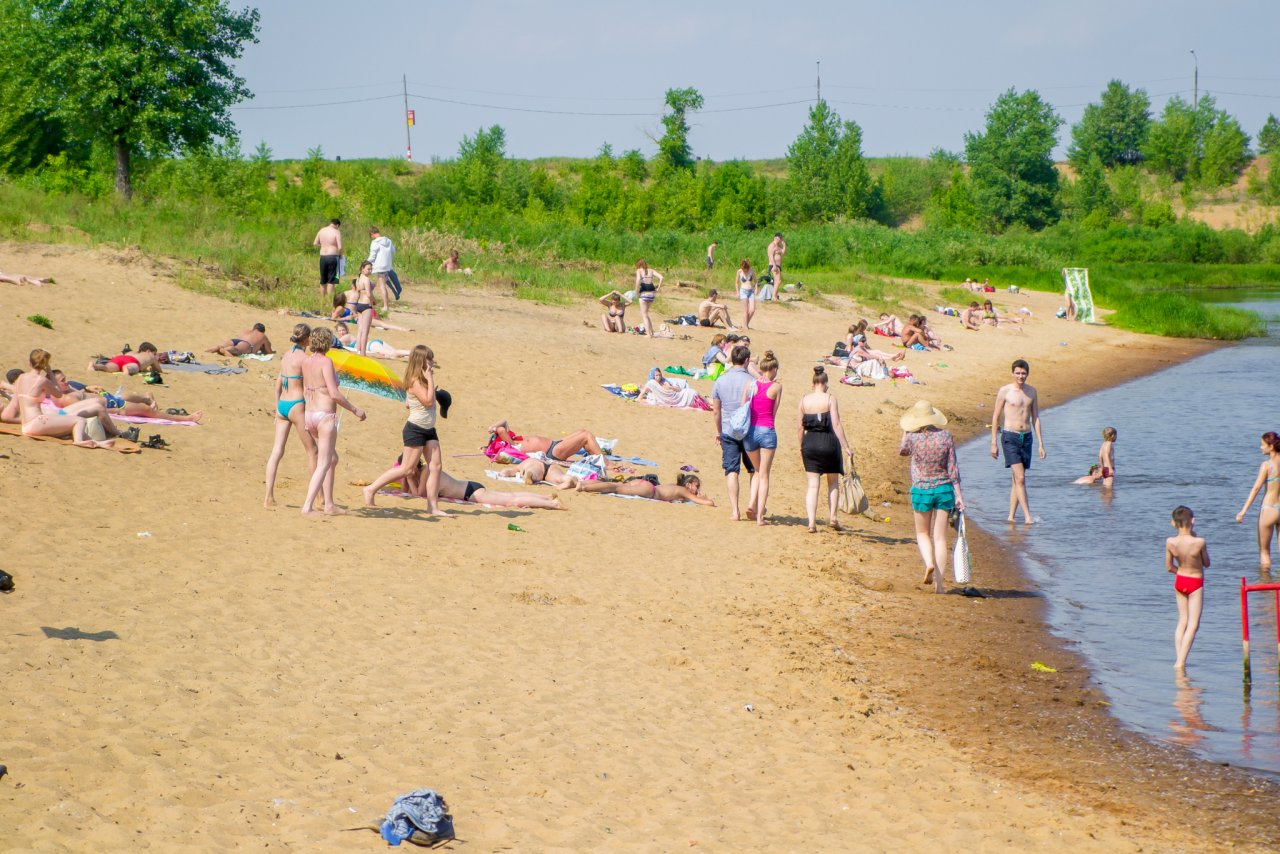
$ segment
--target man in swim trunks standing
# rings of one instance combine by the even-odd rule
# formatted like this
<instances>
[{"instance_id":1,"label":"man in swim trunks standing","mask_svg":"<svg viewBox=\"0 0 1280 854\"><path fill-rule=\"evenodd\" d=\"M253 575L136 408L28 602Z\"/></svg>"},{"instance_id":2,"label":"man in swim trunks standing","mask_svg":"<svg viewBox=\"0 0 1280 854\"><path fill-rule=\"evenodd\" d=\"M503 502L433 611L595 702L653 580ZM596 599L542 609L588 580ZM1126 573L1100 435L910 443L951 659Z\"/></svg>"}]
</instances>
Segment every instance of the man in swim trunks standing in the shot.
<instances>
[{"instance_id":1,"label":"man in swim trunks standing","mask_svg":"<svg viewBox=\"0 0 1280 854\"><path fill-rule=\"evenodd\" d=\"M312 244L320 248L320 287L323 301L322 305L327 306L332 297L332 288L339 283L341 258L343 249L339 218L332 218L329 223L318 231Z\"/></svg>"},{"instance_id":2,"label":"man in swim trunks standing","mask_svg":"<svg viewBox=\"0 0 1280 854\"><path fill-rule=\"evenodd\" d=\"M760 298L772 300L782 287L782 263L787 250L783 235L779 232L774 235L773 239L767 248L768 271L773 281L772 287L768 290L767 295L762 294Z\"/></svg>"},{"instance_id":3,"label":"man in swim trunks standing","mask_svg":"<svg viewBox=\"0 0 1280 854\"><path fill-rule=\"evenodd\" d=\"M1172 524L1177 533L1166 540L1166 571L1175 574L1174 588L1179 612L1179 619L1175 632L1176 669L1183 671L1199 625L1203 606L1204 570L1211 565L1204 538L1197 536L1194 527L1194 513L1187 506L1178 506L1172 513Z\"/></svg>"},{"instance_id":4,"label":"man in swim trunks standing","mask_svg":"<svg viewBox=\"0 0 1280 854\"><path fill-rule=\"evenodd\" d=\"M1005 456L1005 467L1011 469L1010 507L1008 521L1014 523L1017 506L1021 506L1026 524L1033 523L1025 482L1025 473L1030 467L1034 441L1039 443L1039 457L1042 461L1046 455L1043 442L1036 390L1026 383L1029 373L1029 365L1025 360L1019 359L1012 363L1013 382L1000 388L996 396L991 425L991 456L997 460L1002 448Z\"/></svg>"}]
</instances>

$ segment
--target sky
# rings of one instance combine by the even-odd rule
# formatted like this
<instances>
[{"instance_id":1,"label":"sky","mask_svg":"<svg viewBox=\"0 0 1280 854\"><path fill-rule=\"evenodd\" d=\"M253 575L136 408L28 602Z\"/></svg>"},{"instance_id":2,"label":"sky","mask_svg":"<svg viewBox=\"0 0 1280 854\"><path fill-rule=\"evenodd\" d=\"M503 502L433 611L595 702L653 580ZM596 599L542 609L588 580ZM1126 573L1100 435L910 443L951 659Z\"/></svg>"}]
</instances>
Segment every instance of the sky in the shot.
<instances>
[{"instance_id":1,"label":"sky","mask_svg":"<svg viewBox=\"0 0 1280 854\"><path fill-rule=\"evenodd\" d=\"M607 142L619 153L636 147L648 157L655 153L666 89L693 87L705 96L705 111L690 117L694 154L714 160L781 158L805 124L820 70L822 96L841 115L862 127L864 154L926 156L936 148L962 152L965 132L981 130L987 108L1005 89L1037 89L1066 121L1059 136L1058 157L1070 142L1070 127L1113 78L1149 92L1156 115L1173 93L1191 100L1197 62L1200 85L1254 137L1269 113L1280 114L1280 66L1275 61L1280 5L1276 0L1077 0L1069 5L1032 0L788 2L784 3L648 0L644 2L368 0L357 6L332 0L260 0L260 42L247 47L236 68L255 96L232 110L246 152L265 141L277 158L301 158L318 145L327 158L405 157L404 77L417 123L410 131L414 161L455 157L462 137L496 124L505 128L508 154L513 157L592 156Z\"/></svg>"}]
</instances>

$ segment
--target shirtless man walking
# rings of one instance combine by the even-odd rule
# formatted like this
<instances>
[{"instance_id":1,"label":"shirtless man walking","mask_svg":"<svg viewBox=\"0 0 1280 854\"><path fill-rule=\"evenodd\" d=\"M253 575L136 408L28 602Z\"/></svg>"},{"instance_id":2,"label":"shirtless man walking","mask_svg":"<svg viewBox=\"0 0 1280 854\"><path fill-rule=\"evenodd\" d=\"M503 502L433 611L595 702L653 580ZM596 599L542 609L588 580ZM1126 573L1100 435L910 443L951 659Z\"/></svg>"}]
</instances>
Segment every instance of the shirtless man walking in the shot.
<instances>
[{"instance_id":1,"label":"shirtless man walking","mask_svg":"<svg viewBox=\"0 0 1280 854\"><path fill-rule=\"evenodd\" d=\"M334 218L318 231L312 245L320 248L320 286L323 306L327 306L333 292L333 286L339 284L341 259L343 248L339 219Z\"/></svg>"},{"instance_id":2,"label":"shirtless man walking","mask_svg":"<svg viewBox=\"0 0 1280 854\"><path fill-rule=\"evenodd\" d=\"M1029 373L1029 364L1020 358L1012 363L1013 382L1002 386L997 392L991 424L991 456L997 460L1002 447L1005 457L1005 467L1011 469L1010 507L1008 521L1014 523L1017 506L1022 506L1025 524L1033 523L1025 483L1025 472L1030 468L1034 434L1034 441L1039 443L1039 459L1046 459L1036 390L1026 383Z\"/></svg>"},{"instance_id":3,"label":"shirtless man walking","mask_svg":"<svg viewBox=\"0 0 1280 854\"><path fill-rule=\"evenodd\" d=\"M767 299L773 299L782 287L782 264L787 248L781 232L775 234L767 249L768 271L773 281L773 285L768 294Z\"/></svg>"}]
</instances>

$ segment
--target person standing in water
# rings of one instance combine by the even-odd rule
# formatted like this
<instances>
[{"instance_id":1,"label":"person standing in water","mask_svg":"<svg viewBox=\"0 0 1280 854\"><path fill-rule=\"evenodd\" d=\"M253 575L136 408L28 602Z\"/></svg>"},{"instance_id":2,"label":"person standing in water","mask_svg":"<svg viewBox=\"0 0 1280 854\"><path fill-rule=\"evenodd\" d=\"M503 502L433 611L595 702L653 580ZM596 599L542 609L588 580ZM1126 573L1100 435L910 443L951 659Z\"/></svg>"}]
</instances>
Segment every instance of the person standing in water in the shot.
<instances>
[{"instance_id":1,"label":"person standing in water","mask_svg":"<svg viewBox=\"0 0 1280 854\"><path fill-rule=\"evenodd\" d=\"M1029 363L1022 359L1012 362L1013 382L1002 386L997 392L991 424L991 443L990 452L993 459L998 459L1002 448L1005 456L1005 466L1011 470L1010 504L1008 522L1014 522L1016 509L1021 506L1026 524L1033 523L1025 482L1025 473L1030 468L1034 441L1039 441L1039 457L1042 461L1046 455L1042 436L1037 391L1026 382L1029 375Z\"/></svg>"},{"instance_id":2,"label":"person standing in water","mask_svg":"<svg viewBox=\"0 0 1280 854\"><path fill-rule=\"evenodd\" d=\"M1194 530L1195 516L1187 506L1178 506L1172 513L1172 524L1178 534L1166 540L1166 571L1175 575L1174 586L1179 613L1179 618L1175 633L1176 670L1183 670L1196 635L1203 607L1204 570L1211 565L1204 538L1198 537Z\"/></svg>"},{"instance_id":3,"label":"person standing in water","mask_svg":"<svg viewBox=\"0 0 1280 854\"><path fill-rule=\"evenodd\" d=\"M1261 436L1260 451L1269 458L1261 464L1255 483L1242 510L1236 516L1237 523L1242 523L1255 498L1261 492L1263 496L1258 525L1259 565L1264 574L1271 571L1271 542L1273 533L1280 527L1280 435L1270 431Z\"/></svg>"}]
</instances>

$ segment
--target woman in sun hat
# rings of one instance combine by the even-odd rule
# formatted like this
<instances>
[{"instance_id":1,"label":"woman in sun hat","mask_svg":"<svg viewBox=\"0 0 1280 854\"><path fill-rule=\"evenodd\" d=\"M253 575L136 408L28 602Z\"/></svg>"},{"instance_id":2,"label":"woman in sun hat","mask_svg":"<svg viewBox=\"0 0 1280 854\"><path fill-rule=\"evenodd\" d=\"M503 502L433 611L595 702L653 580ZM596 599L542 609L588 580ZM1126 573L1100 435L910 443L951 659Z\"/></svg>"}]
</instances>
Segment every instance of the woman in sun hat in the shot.
<instances>
[{"instance_id":1,"label":"woman in sun hat","mask_svg":"<svg viewBox=\"0 0 1280 854\"><path fill-rule=\"evenodd\" d=\"M946 429L947 418L927 400L920 400L901 417L900 424L904 431L899 450L899 455L911 457L911 501L914 514L916 537L926 570L923 583L933 582L936 593L943 593L947 556L947 531L949 514L953 510L964 510L954 439Z\"/></svg>"}]
</instances>

